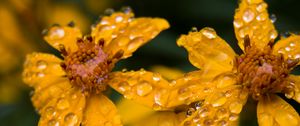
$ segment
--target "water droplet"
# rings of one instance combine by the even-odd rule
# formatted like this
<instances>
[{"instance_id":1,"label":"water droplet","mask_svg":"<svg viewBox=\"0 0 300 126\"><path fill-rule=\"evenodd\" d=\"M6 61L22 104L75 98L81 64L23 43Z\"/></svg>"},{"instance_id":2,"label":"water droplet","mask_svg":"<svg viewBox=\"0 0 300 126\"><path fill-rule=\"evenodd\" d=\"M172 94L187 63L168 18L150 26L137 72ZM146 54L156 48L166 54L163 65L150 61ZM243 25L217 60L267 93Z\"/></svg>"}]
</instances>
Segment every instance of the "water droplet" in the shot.
<instances>
[{"instance_id":1,"label":"water droplet","mask_svg":"<svg viewBox=\"0 0 300 126\"><path fill-rule=\"evenodd\" d=\"M237 101L235 102L234 102L229 105L229 109L231 113L238 114L241 112L243 105Z\"/></svg>"},{"instance_id":2,"label":"water droplet","mask_svg":"<svg viewBox=\"0 0 300 126\"><path fill-rule=\"evenodd\" d=\"M276 113L275 118L276 122L280 124L278 125L285 126L299 126L298 115L293 115L293 114L286 111L280 110L279 109Z\"/></svg>"},{"instance_id":3,"label":"water droplet","mask_svg":"<svg viewBox=\"0 0 300 126\"><path fill-rule=\"evenodd\" d=\"M43 60L39 60L38 62L37 60L37 68L43 70L41 69L45 69L47 67L47 63Z\"/></svg>"},{"instance_id":4,"label":"water droplet","mask_svg":"<svg viewBox=\"0 0 300 126\"><path fill-rule=\"evenodd\" d=\"M124 12L126 14L128 14L132 12L132 11L131 7L127 6L123 7L122 6L121 11Z\"/></svg>"},{"instance_id":5,"label":"water droplet","mask_svg":"<svg viewBox=\"0 0 300 126\"><path fill-rule=\"evenodd\" d=\"M64 37L65 33L64 29L60 28L55 28L57 29L52 30L50 34L50 38L53 39L60 39Z\"/></svg>"},{"instance_id":6,"label":"water droplet","mask_svg":"<svg viewBox=\"0 0 300 126\"><path fill-rule=\"evenodd\" d=\"M155 81L160 81L160 75L158 73L154 73L152 79Z\"/></svg>"},{"instance_id":7,"label":"water droplet","mask_svg":"<svg viewBox=\"0 0 300 126\"><path fill-rule=\"evenodd\" d=\"M237 82L236 81L236 80L234 75L230 74L224 74L220 75L216 78L214 80L217 85L217 88L224 88L228 86L232 85Z\"/></svg>"},{"instance_id":8,"label":"water droplet","mask_svg":"<svg viewBox=\"0 0 300 126\"><path fill-rule=\"evenodd\" d=\"M208 119L204 120L203 124L206 126L210 126L214 124L214 121L211 119Z\"/></svg>"},{"instance_id":9,"label":"water droplet","mask_svg":"<svg viewBox=\"0 0 300 126\"><path fill-rule=\"evenodd\" d=\"M293 43L292 41L289 45L291 46L289 47L294 47L295 45L294 41Z\"/></svg>"},{"instance_id":10,"label":"water droplet","mask_svg":"<svg viewBox=\"0 0 300 126\"><path fill-rule=\"evenodd\" d=\"M198 31L197 27L192 27L190 32L198 32Z\"/></svg>"},{"instance_id":11,"label":"water droplet","mask_svg":"<svg viewBox=\"0 0 300 126\"><path fill-rule=\"evenodd\" d=\"M238 35L239 33L239 37L244 38L246 35L250 35L250 31L249 27L245 27L240 29Z\"/></svg>"},{"instance_id":12,"label":"water droplet","mask_svg":"<svg viewBox=\"0 0 300 126\"><path fill-rule=\"evenodd\" d=\"M235 19L233 23L236 28L239 28L243 26L243 21L242 21L239 19Z\"/></svg>"},{"instance_id":13,"label":"water droplet","mask_svg":"<svg viewBox=\"0 0 300 126\"><path fill-rule=\"evenodd\" d=\"M160 104L156 103L154 103L152 107L153 107L154 110L161 110L162 108L162 106Z\"/></svg>"},{"instance_id":14,"label":"water droplet","mask_svg":"<svg viewBox=\"0 0 300 126\"><path fill-rule=\"evenodd\" d=\"M115 19L116 22L120 22L123 21L123 17L121 16L116 16Z\"/></svg>"},{"instance_id":15,"label":"water droplet","mask_svg":"<svg viewBox=\"0 0 300 126\"><path fill-rule=\"evenodd\" d=\"M186 116L191 116L195 111L195 109L193 108L189 108L186 112Z\"/></svg>"},{"instance_id":16,"label":"water droplet","mask_svg":"<svg viewBox=\"0 0 300 126\"><path fill-rule=\"evenodd\" d=\"M265 21L267 18L268 17L266 13L263 13L259 14L256 18L257 21Z\"/></svg>"},{"instance_id":17,"label":"water droplet","mask_svg":"<svg viewBox=\"0 0 300 126\"><path fill-rule=\"evenodd\" d=\"M134 93L130 91L126 91L125 93L124 91L124 97L127 99L132 99L134 97Z\"/></svg>"},{"instance_id":18,"label":"water droplet","mask_svg":"<svg viewBox=\"0 0 300 126\"><path fill-rule=\"evenodd\" d=\"M78 118L74 113L71 113L67 114L64 118L65 124L68 126L75 126L78 121Z\"/></svg>"},{"instance_id":19,"label":"water droplet","mask_svg":"<svg viewBox=\"0 0 300 126\"><path fill-rule=\"evenodd\" d=\"M108 16L113 14L114 13L114 9L110 8L109 8L105 10L104 13L105 15L109 15Z\"/></svg>"},{"instance_id":20,"label":"water droplet","mask_svg":"<svg viewBox=\"0 0 300 126\"><path fill-rule=\"evenodd\" d=\"M285 49L288 53L291 49L290 47L285 47Z\"/></svg>"},{"instance_id":21,"label":"water droplet","mask_svg":"<svg viewBox=\"0 0 300 126\"><path fill-rule=\"evenodd\" d=\"M150 85L152 84L150 84L146 81L145 81L141 82L141 83L137 85L137 89L135 90L137 90L137 94L140 96L144 96L150 93L151 92L153 87Z\"/></svg>"},{"instance_id":22,"label":"water droplet","mask_svg":"<svg viewBox=\"0 0 300 126\"><path fill-rule=\"evenodd\" d=\"M51 120L49 120L47 124L49 126L59 126L60 125L59 122L53 119Z\"/></svg>"},{"instance_id":23,"label":"water droplet","mask_svg":"<svg viewBox=\"0 0 300 126\"><path fill-rule=\"evenodd\" d=\"M216 96L214 96L216 97L212 99L212 106L215 107L221 106L226 103L227 99L225 96L226 95L221 94Z\"/></svg>"},{"instance_id":24,"label":"water droplet","mask_svg":"<svg viewBox=\"0 0 300 126\"><path fill-rule=\"evenodd\" d=\"M255 15L255 13L250 9L246 9L243 15L243 18L244 22L248 23L252 21L254 19Z\"/></svg>"},{"instance_id":25,"label":"water droplet","mask_svg":"<svg viewBox=\"0 0 300 126\"><path fill-rule=\"evenodd\" d=\"M201 117L205 117L208 116L210 111L208 107L204 107L200 109L199 112L199 113Z\"/></svg>"},{"instance_id":26,"label":"water droplet","mask_svg":"<svg viewBox=\"0 0 300 126\"><path fill-rule=\"evenodd\" d=\"M229 116L229 112L224 108L219 108L216 112L216 116L221 119L221 118L225 118Z\"/></svg>"},{"instance_id":27,"label":"water droplet","mask_svg":"<svg viewBox=\"0 0 300 126\"><path fill-rule=\"evenodd\" d=\"M41 78L45 76L45 74L41 72L39 72L36 74L38 75L36 76Z\"/></svg>"},{"instance_id":28,"label":"water droplet","mask_svg":"<svg viewBox=\"0 0 300 126\"><path fill-rule=\"evenodd\" d=\"M69 102L65 99L64 98L60 98L57 103L57 108L60 109L65 109L69 107L70 106Z\"/></svg>"},{"instance_id":29,"label":"water droplet","mask_svg":"<svg viewBox=\"0 0 300 126\"><path fill-rule=\"evenodd\" d=\"M269 17L272 23L276 22L277 18L275 14L271 14L270 17Z\"/></svg>"},{"instance_id":30,"label":"water droplet","mask_svg":"<svg viewBox=\"0 0 300 126\"><path fill-rule=\"evenodd\" d=\"M295 56L294 54L294 59L299 59L300 58L300 54L296 54Z\"/></svg>"},{"instance_id":31,"label":"water droplet","mask_svg":"<svg viewBox=\"0 0 300 126\"><path fill-rule=\"evenodd\" d=\"M47 118L53 118L51 117L55 116L56 112L54 108L55 107L50 106L45 109L45 114Z\"/></svg>"},{"instance_id":32,"label":"water droplet","mask_svg":"<svg viewBox=\"0 0 300 126\"><path fill-rule=\"evenodd\" d=\"M258 4L256 8L257 11L260 12L264 12L262 11L266 10L267 6L267 4L263 2L259 4Z\"/></svg>"},{"instance_id":33,"label":"water droplet","mask_svg":"<svg viewBox=\"0 0 300 126\"><path fill-rule=\"evenodd\" d=\"M200 100L202 101L199 101L195 103L195 107L196 109L200 109L204 102L204 100Z\"/></svg>"},{"instance_id":34,"label":"water droplet","mask_svg":"<svg viewBox=\"0 0 300 126\"><path fill-rule=\"evenodd\" d=\"M201 31L201 33L209 39L213 39L217 37L215 30L211 28L207 27L205 29L204 27Z\"/></svg>"},{"instance_id":35,"label":"water droplet","mask_svg":"<svg viewBox=\"0 0 300 126\"><path fill-rule=\"evenodd\" d=\"M131 89L131 88L127 82L123 81L124 82L119 83L118 88L121 92L125 92Z\"/></svg>"},{"instance_id":36,"label":"water droplet","mask_svg":"<svg viewBox=\"0 0 300 126\"><path fill-rule=\"evenodd\" d=\"M223 120L222 120L218 122L218 126L228 126L229 125L227 121Z\"/></svg>"},{"instance_id":37,"label":"water droplet","mask_svg":"<svg viewBox=\"0 0 300 126\"><path fill-rule=\"evenodd\" d=\"M277 36L278 34L276 30L272 30L271 32L270 30L269 36L270 34L270 39L274 40Z\"/></svg>"},{"instance_id":38,"label":"water droplet","mask_svg":"<svg viewBox=\"0 0 300 126\"><path fill-rule=\"evenodd\" d=\"M238 119L238 115L236 114L230 114L229 119L231 121L236 121Z\"/></svg>"}]
</instances>

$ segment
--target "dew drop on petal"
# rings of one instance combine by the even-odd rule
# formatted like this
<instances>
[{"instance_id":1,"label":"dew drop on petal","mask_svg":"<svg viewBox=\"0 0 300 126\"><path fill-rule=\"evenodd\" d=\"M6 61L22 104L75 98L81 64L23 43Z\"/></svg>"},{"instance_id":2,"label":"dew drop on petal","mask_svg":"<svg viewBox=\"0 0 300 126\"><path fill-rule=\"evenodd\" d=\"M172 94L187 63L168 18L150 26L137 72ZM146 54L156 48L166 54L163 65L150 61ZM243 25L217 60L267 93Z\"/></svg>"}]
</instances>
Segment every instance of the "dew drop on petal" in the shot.
<instances>
[{"instance_id":1,"label":"dew drop on petal","mask_svg":"<svg viewBox=\"0 0 300 126\"><path fill-rule=\"evenodd\" d=\"M243 26L243 21L239 19L235 19L233 23L236 28L239 28Z\"/></svg>"},{"instance_id":2,"label":"dew drop on petal","mask_svg":"<svg viewBox=\"0 0 300 126\"><path fill-rule=\"evenodd\" d=\"M269 17L272 23L276 22L277 18L275 14L271 14L270 17Z\"/></svg>"},{"instance_id":3,"label":"dew drop on petal","mask_svg":"<svg viewBox=\"0 0 300 126\"><path fill-rule=\"evenodd\" d=\"M234 102L229 105L229 109L231 113L233 113L237 114L241 112L243 105L237 101L235 102Z\"/></svg>"},{"instance_id":4,"label":"dew drop on petal","mask_svg":"<svg viewBox=\"0 0 300 126\"><path fill-rule=\"evenodd\" d=\"M124 97L127 99L133 99L134 95L134 93L130 91L126 91L124 94Z\"/></svg>"},{"instance_id":5,"label":"dew drop on petal","mask_svg":"<svg viewBox=\"0 0 300 126\"><path fill-rule=\"evenodd\" d=\"M67 114L64 118L64 119L66 126L76 126L74 125L78 122L78 118L74 113L71 113Z\"/></svg>"},{"instance_id":6,"label":"dew drop on petal","mask_svg":"<svg viewBox=\"0 0 300 126\"><path fill-rule=\"evenodd\" d=\"M137 89L137 94L140 96L144 96L148 94L152 91L153 88L148 82L144 81L145 82L140 82L142 83L138 84L136 88L137 88L136 91Z\"/></svg>"},{"instance_id":7,"label":"dew drop on petal","mask_svg":"<svg viewBox=\"0 0 300 126\"><path fill-rule=\"evenodd\" d=\"M60 125L59 122L53 119L51 120L49 120L47 124L49 126L59 126Z\"/></svg>"},{"instance_id":8,"label":"dew drop on petal","mask_svg":"<svg viewBox=\"0 0 300 126\"><path fill-rule=\"evenodd\" d=\"M265 21L268 17L266 13L262 13L260 14L256 17L257 22L258 21Z\"/></svg>"},{"instance_id":9,"label":"dew drop on petal","mask_svg":"<svg viewBox=\"0 0 300 126\"><path fill-rule=\"evenodd\" d=\"M230 114L229 116L229 120L232 121L236 121L238 119L238 115L236 114Z\"/></svg>"},{"instance_id":10,"label":"dew drop on petal","mask_svg":"<svg viewBox=\"0 0 300 126\"><path fill-rule=\"evenodd\" d=\"M162 106L160 104L156 103L155 102L152 106L154 110L161 110L162 108Z\"/></svg>"},{"instance_id":11,"label":"dew drop on petal","mask_svg":"<svg viewBox=\"0 0 300 126\"><path fill-rule=\"evenodd\" d=\"M227 99L225 96L226 95L220 94L216 96L214 96L216 97L212 99L212 106L215 107L221 106L226 103Z\"/></svg>"},{"instance_id":12,"label":"dew drop on petal","mask_svg":"<svg viewBox=\"0 0 300 126\"><path fill-rule=\"evenodd\" d=\"M256 9L258 12L262 12L267 8L267 4L263 2L261 3L259 3L256 8Z\"/></svg>"},{"instance_id":13,"label":"dew drop on petal","mask_svg":"<svg viewBox=\"0 0 300 126\"><path fill-rule=\"evenodd\" d=\"M225 118L229 116L229 111L227 109L223 108L219 108L216 112L216 116L219 118Z\"/></svg>"},{"instance_id":14,"label":"dew drop on petal","mask_svg":"<svg viewBox=\"0 0 300 126\"><path fill-rule=\"evenodd\" d=\"M294 54L294 59L299 59L300 58L300 54L296 54L295 56Z\"/></svg>"},{"instance_id":15,"label":"dew drop on petal","mask_svg":"<svg viewBox=\"0 0 300 126\"><path fill-rule=\"evenodd\" d=\"M290 50L291 52L291 48L287 46L286 48L285 46L285 51L289 52Z\"/></svg>"},{"instance_id":16,"label":"dew drop on petal","mask_svg":"<svg viewBox=\"0 0 300 126\"><path fill-rule=\"evenodd\" d=\"M295 45L294 41L293 43L292 41L290 44L291 47L294 47Z\"/></svg>"},{"instance_id":17,"label":"dew drop on petal","mask_svg":"<svg viewBox=\"0 0 300 126\"><path fill-rule=\"evenodd\" d=\"M189 108L186 113L186 116L191 116L195 111L195 109L193 108Z\"/></svg>"},{"instance_id":18,"label":"dew drop on petal","mask_svg":"<svg viewBox=\"0 0 300 126\"><path fill-rule=\"evenodd\" d=\"M123 81L124 82L119 83L118 88L121 92L125 92L131 89L131 88L127 82Z\"/></svg>"},{"instance_id":19,"label":"dew drop on petal","mask_svg":"<svg viewBox=\"0 0 300 126\"><path fill-rule=\"evenodd\" d=\"M190 31L191 32L198 32L198 31L197 27L192 27Z\"/></svg>"},{"instance_id":20,"label":"dew drop on petal","mask_svg":"<svg viewBox=\"0 0 300 126\"><path fill-rule=\"evenodd\" d=\"M272 30L271 32L270 30L269 36L270 34L270 39L274 40L277 36L278 34L276 30Z\"/></svg>"},{"instance_id":21,"label":"dew drop on petal","mask_svg":"<svg viewBox=\"0 0 300 126\"><path fill-rule=\"evenodd\" d=\"M115 19L116 22L121 22L123 19L123 17L121 16L116 16Z\"/></svg>"},{"instance_id":22,"label":"dew drop on petal","mask_svg":"<svg viewBox=\"0 0 300 126\"><path fill-rule=\"evenodd\" d=\"M255 13L250 9L246 9L243 15L243 18L244 22L248 23L252 21L254 19L255 15Z\"/></svg>"},{"instance_id":23,"label":"dew drop on petal","mask_svg":"<svg viewBox=\"0 0 300 126\"><path fill-rule=\"evenodd\" d=\"M64 98L60 98L57 103L57 108L60 109L65 109L69 107L70 106L69 102L65 99Z\"/></svg>"},{"instance_id":24,"label":"dew drop on petal","mask_svg":"<svg viewBox=\"0 0 300 126\"><path fill-rule=\"evenodd\" d=\"M217 37L215 30L211 28L205 27L207 28L205 28L202 30L201 31L202 34L209 39L213 39Z\"/></svg>"},{"instance_id":25,"label":"dew drop on petal","mask_svg":"<svg viewBox=\"0 0 300 126\"><path fill-rule=\"evenodd\" d=\"M223 120L222 120L218 122L218 126L228 126L229 125L227 121Z\"/></svg>"},{"instance_id":26,"label":"dew drop on petal","mask_svg":"<svg viewBox=\"0 0 300 126\"><path fill-rule=\"evenodd\" d=\"M160 81L160 77L159 74L155 73L154 72L152 79L155 81Z\"/></svg>"},{"instance_id":27,"label":"dew drop on petal","mask_svg":"<svg viewBox=\"0 0 300 126\"><path fill-rule=\"evenodd\" d=\"M55 107L50 106L45 109L45 113L46 117L51 118L54 116L55 116L56 112L54 108Z\"/></svg>"},{"instance_id":28,"label":"dew drop on petal","mask_svg":"<svg viewBox=\"0 0 300 126\"><path fill-rule=\"evenodd\" d=\"M208 119L204 120L203 124L206 126L212 126L214 123L215 122L211 119Z\"/></svg>"},{"instance_id":29,"label":"dew drop on petal","mask_svg":"<svg viewBox=\"0 0 300 126\"><path fill-rule=\"evenodd\" d=\"M37 77L40 77L41 78L45 76L45 74L41 72L37 72L39 73L36 73Z\"/></svg>"},{"instance_id":30,"label":"dew drop on petal","mask_svg":"<svg viewBox=\"0 0 300 126\"><path fill-rule=\"evenodd\" d=\"M60 39L64 37L65 33L64 29L60 28L56 28L55 30L51 31L50 36L51 39Z\"/></svg>"},{"instance_id":31,"label":"dew drop on petal","mask_svg":"<svg viewBox=\"0 0 300 126\"><path fill-rule=\"evenodd\" d=\"M43 60L39 60L38 62L37 60L37 68L43 70L41 69L45 69L47 67L47 63Z\"/></svg>"},{"instance_id":32,"label":"dew drop on petal","mask_svg":"<svg viewBox=\"0 0 300 126\"><path fill-rule=\"evenodd\" d=\"M210 109L208 107L204 107L200 109L199 112L199 113L201 117L205 117L208 116L208 115L210 111Z\"/></svg>"}]
</instances>

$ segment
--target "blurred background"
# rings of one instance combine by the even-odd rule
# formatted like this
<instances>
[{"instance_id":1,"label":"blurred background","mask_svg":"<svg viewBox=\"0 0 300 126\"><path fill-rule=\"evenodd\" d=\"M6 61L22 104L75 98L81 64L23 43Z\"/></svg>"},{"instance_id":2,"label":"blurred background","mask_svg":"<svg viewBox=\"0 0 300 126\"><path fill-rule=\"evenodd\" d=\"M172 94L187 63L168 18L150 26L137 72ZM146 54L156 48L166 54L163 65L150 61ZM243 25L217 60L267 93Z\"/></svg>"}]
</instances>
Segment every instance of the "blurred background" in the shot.
<instances>
[{"instance_id":1,"label":"blurred background","mask_svg":"<svg viewBox=\"0 0 300 126\"><path fill-rule=\"evenodd\" d=\"M152 41L141 48L131 57L118 63L118 67L114 70L120 70L124 68L136 70L142 68L149 70L157 70L155 66L167 66L176 71L188 72L197 69L188 62L186 51L176 45L176 41L180 34L186 34L193 27L200 29L207 26L214 28L217 32L219 36L223 38L234 48L237 53L241 53L241 50L237 46L232 24L234 12L238 4L237 0L159 0L42 0L0 0L0 7L0 85L0 126L32 126L37 125L39 117L32 106L30 99L30 89L22 82L21 75L23 62L26 54L35 51L59 54L43 40L41 32L52 25L57 24L65 25L72 21L86 34L90 32L90 27L107 8L111 8L118 10L124 6L130 6L134 11L137 17L145 16L150 17L161 17L166 19L171 23L171 28L163 32ZM281 35L287 35L288 32L300 32L300 20L299 9L300 1L296 0L287 0L283 1L275 0L267 0L270 14L275 14L277 19L275 25ZM241 125L257 126L255 102L249 100L249 104L243 110L241 121ZM290 103L300 112L300 105L293 101L285 99ZM113 99L117 101L119 95L113 93ZM292 72L296 74L300 74L300 69L298 68Z\"/></svg>"}]
</instances>

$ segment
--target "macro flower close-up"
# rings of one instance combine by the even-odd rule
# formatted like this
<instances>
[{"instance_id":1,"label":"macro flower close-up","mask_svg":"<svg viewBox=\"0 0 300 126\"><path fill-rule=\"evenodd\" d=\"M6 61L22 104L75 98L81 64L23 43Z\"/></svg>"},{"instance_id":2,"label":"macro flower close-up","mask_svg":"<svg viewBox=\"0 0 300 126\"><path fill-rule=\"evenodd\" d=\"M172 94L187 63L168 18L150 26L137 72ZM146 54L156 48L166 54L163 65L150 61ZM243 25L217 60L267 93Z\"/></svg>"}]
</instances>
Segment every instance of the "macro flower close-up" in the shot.
<instances>
[{"instance_id":1,"label":"macro flower close-up","mask_svg":"<svg viewBox=\"0 0 300 126\"><path fill-rule=\"evenodd\" d=\"M61 53L62 59L50 54L36 52L28 55L25 62L23 76L24 82L35 89L31 98L34 106L40 115L39 125L44 126L49 125L53 126L64 125L86 125L90 126L111 125L122 125L122 124L115 105L103 94L109 84L109 80L116 78L113 74L112 70L117 62L122 59L130 57L135 50L156 36L163 30L169 27L168 22L163 19L157 18L135 18L130 8L125 8L123 12L119 12L113 13L109 16L104 16L96 25L92 27L92 31L90 35L82 35L79 29L72 22L67 26L61 26L57 25L53 26L46 31L44 39Z\"/></svg>"},{"instance_id":2,"label":"macro flower close-up","mask_svg":"<svg viewBox=\"0 0 300 126\"><path fill-rule=\"evenodd\" d=\"M116 84L112 84L113 88L123 94L127 98L148 106L158 110L169 110L178 111L179 106L186 105L191 106L187 111L187 118L180 124L185 126L192 125L230 125L238 125L239 115L248 99L252 99L258 102L257 107L257 117L259 126L296 126L300 125L300 119L299 115L293 107L276 94L283 94L286 98L295 100L300 103L300 77L289 73L299 64L300 58L300 36L295 34L275 42L278 34L267 11L267 4L261 0L240 0L238 9L236 9L233 23L234 29L238 44L243 51L241 55L236 54L232 48L221 38L217 35L214 29L207 27L199 31L194 28L190 31L188 35L183 35L178 39L177 44L184 47L188 51L190 62L200 70L189 73L170 82L159 75L144 71L127 73L119 72L113 73L120 78L130 78L124 81L111 80ZM137 79L141 74L145 76L143 79Z\"/></svg>"}]
</instances>

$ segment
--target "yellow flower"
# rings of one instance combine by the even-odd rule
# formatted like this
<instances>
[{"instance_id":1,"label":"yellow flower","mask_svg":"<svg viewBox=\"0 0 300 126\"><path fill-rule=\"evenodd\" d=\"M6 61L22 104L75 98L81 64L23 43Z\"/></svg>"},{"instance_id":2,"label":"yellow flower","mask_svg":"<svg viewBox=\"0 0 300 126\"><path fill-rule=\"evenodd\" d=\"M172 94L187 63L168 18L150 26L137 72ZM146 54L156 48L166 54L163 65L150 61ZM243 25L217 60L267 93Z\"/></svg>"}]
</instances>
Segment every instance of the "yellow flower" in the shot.
<instances>
[{"instance_id":1,"label":"yellow flower","mask_svg":"<svg viewBox=\"0 0 300 126\"><path fill-rule=\"evenodd\" d=\"M169 27L168 22L163 19L157 18L134 18L130 9L127 9L123 12L118 12L111 15L103 17L101 21L93 28L90 36L82 36L80 31L76 27L68 26L54 26L50 28L45 38L48 43L61 52L63 60L51 54L39 53L35 53L28 55L24 67L23 78L27 84L35 89L32 99L33 104L41 116L39 125L87 125L91 126L110 125L122 125L115 106L102 92L106 90L108 84L110 85L109 80L116 78L113 73L112 70L116 62L131 56L136 49L148 41L153 38L163 30Z\"/></svg>"},{"instance_id":2,"label":"yellow flower","mask_svg":"<svg viewBox=\"0 0 300 126\"><path fill-rule=\"evenodd\" d=\"M173 109L178 106L188 104L192 106L187 112L187 117L180 125L238 125L239 112L240 113L249 96L258 102L257 112L258 122L260 126L271 126L275 125L286 126L300 126L300 117L293 107L275 94L280 93L285 94L287 98L292 98L300 103L300 76L292 75L288 73L299 64L300 48L300 36L294 34L287 38L283 38L275 44L274 41L277 36L277 32L267 12L267 4L261 0L241 0L238 8L234 17L234 27L239 46L245 53L241 55L237 55L225 41L219 37L212 28L204 28L199 31L192 31L187 35L183 35L178 39L177 44L186 48L189 53L189 59L192 64L201 70L188 73L184 76L170 82L167 81L157 74L146 72L114 73L120 78L130 78L123 81L117 81L111 86L129 98L158 110ZM141 73L145 76L136 83L136 79Z\"/></svg>"}]
</instances>

